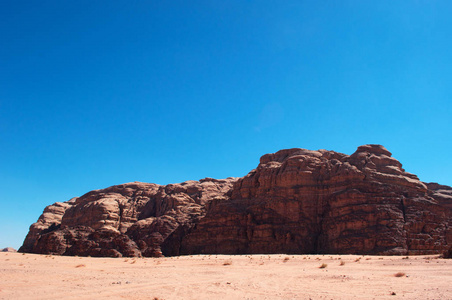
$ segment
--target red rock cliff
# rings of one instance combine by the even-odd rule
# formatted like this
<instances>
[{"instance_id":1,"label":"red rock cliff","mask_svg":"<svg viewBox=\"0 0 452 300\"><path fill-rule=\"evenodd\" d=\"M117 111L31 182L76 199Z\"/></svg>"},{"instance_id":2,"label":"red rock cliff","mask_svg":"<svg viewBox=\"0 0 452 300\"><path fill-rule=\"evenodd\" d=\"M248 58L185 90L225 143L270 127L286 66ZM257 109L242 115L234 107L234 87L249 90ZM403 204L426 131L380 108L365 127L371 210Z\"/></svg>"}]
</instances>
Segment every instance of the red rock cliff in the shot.
<instances>
[{"instance_id":1,"label":"red rock cliff","mask_svg":"<svg viewBox=\"0 0 452 300\"><path fill-rule=\"evenodd\" d=\"M351 156L326 150L287 149L262 156L258 167L243 178L230 178L222 180L207 179L163 186L144 183L130 183L90 192L78 198L48 206L37 223L33 224L20 251L25 252L101 256L149 256L212 253L234 254L255 253L299 253L396 254L429 254L443 252L452 246L452 232L449 228L452 206L452 188L445 186L421 183L415 175L406 172L390 152L380 145L363 145Z\"/></svg>"}]
</instances>

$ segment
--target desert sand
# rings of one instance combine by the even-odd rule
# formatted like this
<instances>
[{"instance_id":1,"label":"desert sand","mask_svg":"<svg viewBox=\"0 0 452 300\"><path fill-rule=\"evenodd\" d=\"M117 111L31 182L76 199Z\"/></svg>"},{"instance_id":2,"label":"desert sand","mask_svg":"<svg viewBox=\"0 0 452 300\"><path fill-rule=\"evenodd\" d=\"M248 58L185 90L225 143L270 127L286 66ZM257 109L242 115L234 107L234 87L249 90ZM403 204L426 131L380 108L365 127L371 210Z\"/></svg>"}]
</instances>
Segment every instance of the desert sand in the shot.
<instances>
[{"instance_id":1,"label":"desert sand","mask_svg":"<svg viewBox=\"0 0 452 300\"><path fill-rule=\"evenodd\" d=\"M0 299L173 299L452 299L452 260L441 259L436 256L413 256L407 257L336 255L203 255L157 258L111 258L69 257L15 253L0 253Z\"/></svg>"}]
</instances>

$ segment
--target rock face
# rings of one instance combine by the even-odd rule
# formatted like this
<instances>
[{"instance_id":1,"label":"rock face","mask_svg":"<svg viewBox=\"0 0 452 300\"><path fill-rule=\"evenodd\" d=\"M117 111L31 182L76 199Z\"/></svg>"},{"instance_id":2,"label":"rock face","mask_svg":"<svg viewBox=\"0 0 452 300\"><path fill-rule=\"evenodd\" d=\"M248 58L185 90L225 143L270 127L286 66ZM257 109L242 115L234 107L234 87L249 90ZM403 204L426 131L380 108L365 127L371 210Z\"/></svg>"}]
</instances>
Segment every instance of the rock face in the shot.
<instances>
[{"instance_id":1,"label":"rock face","mask_svg":"<svg viewBox=\"0 0 452 300\"><path fill-rule=\"evenodd\" d=\"M162 256L161 246L171 235L171 239L190 229L206 214L206 206L208 202L226 200L236 179L232 178L220 180L206 178L200 181L188 181L180 184L160 185L136 182L114 186L105 189L92 191L79 198L74 198L64 203L56 203L47 207L36 223L32 224L20 252L49 253L67 255L120 257L121 256Z\"/></svg>"},{"instance_id":2,"label":"rock face","mask_svg":"<svg viewBox=\"0 0 452 300\"><path fill-rule=\"evenodd\" d=\"M257 168L244 177L219 180L209 178L164 186L145 183L129 183L90 192L81 197L48 206L37 222L32 225L20 251L45 254L107 256L149 256L199 254L291 253L296 254L316 253L400 255L441 253L451 248L452 242L452 188L432 183L423 183L414 175L406 172L390 152L380 145L363 145L350 156L332 151L322 150L289 149L262 156Z\"/></svg>"}]
</instances>

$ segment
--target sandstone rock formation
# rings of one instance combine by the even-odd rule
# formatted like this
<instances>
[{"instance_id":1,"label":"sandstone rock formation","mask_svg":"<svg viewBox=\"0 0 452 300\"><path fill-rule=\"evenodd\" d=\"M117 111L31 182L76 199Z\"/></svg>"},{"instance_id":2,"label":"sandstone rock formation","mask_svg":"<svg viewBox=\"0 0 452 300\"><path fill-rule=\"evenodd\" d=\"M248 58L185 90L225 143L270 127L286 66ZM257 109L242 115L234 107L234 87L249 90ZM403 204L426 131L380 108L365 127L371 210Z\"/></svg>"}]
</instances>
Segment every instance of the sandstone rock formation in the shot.
<instances>
[{"instance_id":1,"label":"sandstone rock formation","mask_svg":"<svg viewBox=\"0 0 452 300\"><path fill-rule=\"evenodd\" d=\"M442 258L452 259L452 247L449 248L449 249L445 251L442 255Z\"/></svg>"},{"instance_id":2,"label":"sandstone rock formation","mask_svg":"<svg viewBox=\"0 0 452 300\"><path fill-rule=\"evenodd\" d=\"M0 252L16 252L18 251L11 247L7 247L2 249L1 248Z\"/></svg>"},{"instance_id":3,"label":"sandstone rock formation","mask_svg":"<svg viewBox=\"0 0 452 300\"><path fill-rule=\"evenodd\" d=\"M243 178L230 178L219 180L209 178L164 186L137 182L124 184L90 192L78 198L48 206L37 222L32 225L20 251L46 254L108 256L148 256L198 254L293 253L384 254L388 255L425 254L442 253L452 246L452 230L449 226L452 216L452 188L432 183L423 183L414 175L406 172L390 152L380 145L363 145L350 156L332 151L322 150L289 149L262 156L258 167Z\"/></svg>"}]
</instances>

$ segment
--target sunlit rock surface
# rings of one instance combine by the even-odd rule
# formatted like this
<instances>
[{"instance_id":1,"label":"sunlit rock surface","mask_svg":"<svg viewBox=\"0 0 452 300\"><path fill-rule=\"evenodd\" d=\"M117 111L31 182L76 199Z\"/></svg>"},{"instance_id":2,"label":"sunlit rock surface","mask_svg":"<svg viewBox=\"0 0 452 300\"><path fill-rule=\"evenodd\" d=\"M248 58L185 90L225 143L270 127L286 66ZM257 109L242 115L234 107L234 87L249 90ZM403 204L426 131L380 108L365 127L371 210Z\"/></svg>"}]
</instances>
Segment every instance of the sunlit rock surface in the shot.
<instances>
[{"instance_id":1,"label":"sunlit rock surface","mask_svg":"<svg viewBox=\"0 0 452 300\"><path fill-rule=\"evenodd\" d=\"M452 231L449 227L452 215L452 188L434 183L422 183L415 174L407 173L390 152L380 145L362 145L351 155L324 150L287 149L262 156L258 167L243 178L230 178L219 180L209 178L164 186L155 184L135 182L92 191L78 198L48 206L37 222L32 225L20 251L33 253L90 256L150 256L218 253L222 254L289 253L297 254L316 253L401 255L442 253L452 246Z\"/></svg>"}]
</instances>

